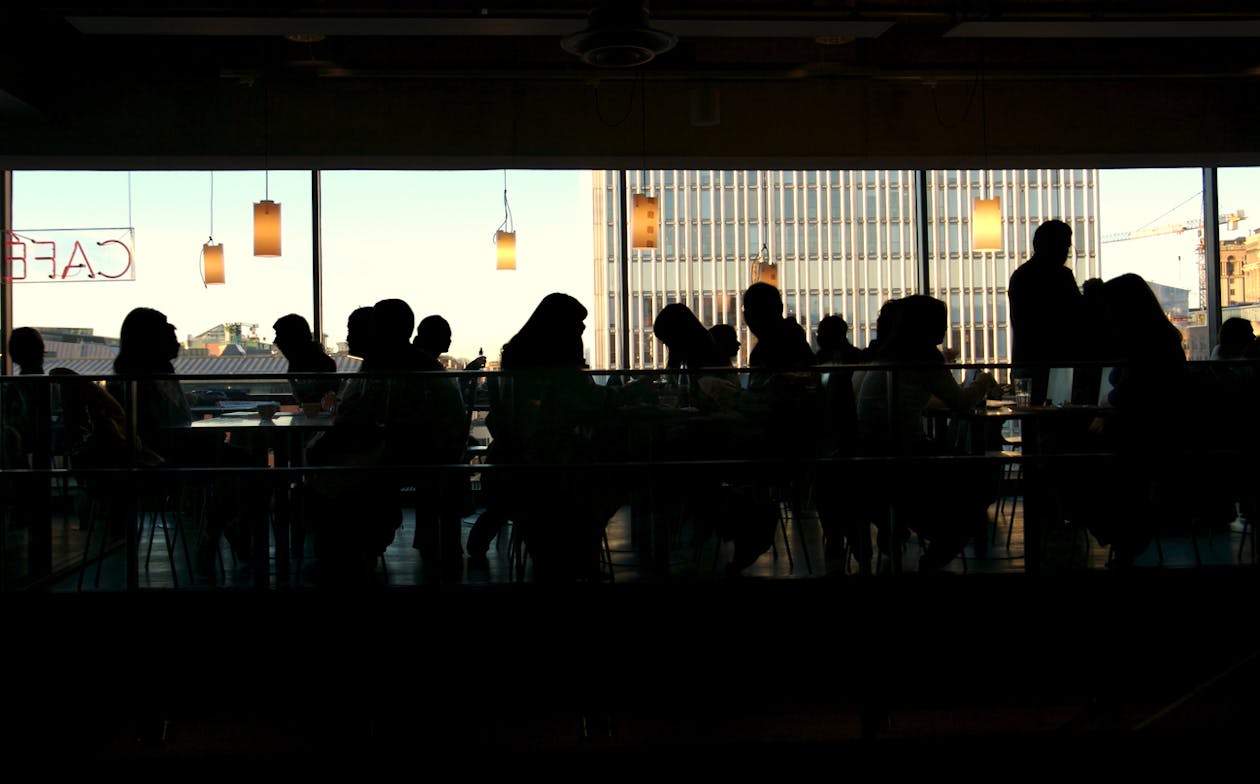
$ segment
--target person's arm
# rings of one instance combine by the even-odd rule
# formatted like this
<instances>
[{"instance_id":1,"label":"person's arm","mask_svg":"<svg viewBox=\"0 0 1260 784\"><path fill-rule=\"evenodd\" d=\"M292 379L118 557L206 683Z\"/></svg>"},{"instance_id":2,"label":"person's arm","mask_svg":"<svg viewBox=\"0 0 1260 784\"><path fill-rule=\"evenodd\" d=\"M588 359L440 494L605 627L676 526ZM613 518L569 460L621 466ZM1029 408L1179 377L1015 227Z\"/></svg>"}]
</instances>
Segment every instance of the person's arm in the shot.
<instances>
[{"instance_id":1,"label":"person's arm","mask_svg":"<svg viewBox=\"0 0 1260 784\"><path fill-rule=\"evenodd\" d=\"M926 381L929 391L949 408L956 411L972 408L986 397L997 381L988 373L980 373L973 383L965 387L960 385L948 369L941 368L927 373Z\"/></svg>"}]
</instances>

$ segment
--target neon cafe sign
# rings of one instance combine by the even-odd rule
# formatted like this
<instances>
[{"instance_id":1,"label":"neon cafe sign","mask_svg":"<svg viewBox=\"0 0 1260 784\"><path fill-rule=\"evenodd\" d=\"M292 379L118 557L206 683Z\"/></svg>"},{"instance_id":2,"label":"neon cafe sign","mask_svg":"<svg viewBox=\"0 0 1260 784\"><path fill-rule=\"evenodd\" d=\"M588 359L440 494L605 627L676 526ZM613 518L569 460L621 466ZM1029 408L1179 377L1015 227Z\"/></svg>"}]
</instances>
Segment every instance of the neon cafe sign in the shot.
<instances>
[{"instance_id":1,"label":"neon cafe sign","mask_svg":"<svg viewBox=\"0 0 1260 784\"><path fill-rule=\"evenodd\" d=\"M5 283L130 281L135 279L135 228L93 228L89 229L47 229L24 231L14 230L5 232L5 263L3 274Z\"/></svg>"}]
</instances>

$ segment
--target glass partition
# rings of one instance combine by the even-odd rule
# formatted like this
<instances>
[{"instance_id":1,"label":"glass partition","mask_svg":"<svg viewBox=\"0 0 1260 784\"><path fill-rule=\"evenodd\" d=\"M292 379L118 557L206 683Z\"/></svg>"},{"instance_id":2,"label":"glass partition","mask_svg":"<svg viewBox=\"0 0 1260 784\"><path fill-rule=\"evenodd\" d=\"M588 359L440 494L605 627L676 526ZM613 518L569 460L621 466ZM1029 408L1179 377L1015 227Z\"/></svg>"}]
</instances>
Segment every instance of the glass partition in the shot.
<instances>
[{"instance_id":1,"label":"glass partition","mask_svg":"<svg viewBox=\"0 0 1260 784\"><path fill-rule=\"evenodd\" d=\"M262 173L215 174L215 238L227 248L226 284L202 284L199 252L209 232L210 173L22 173L15 181L15 233L26 275L60 276L14 284L15 323L44 331L47 370L74 370L81 375L6 378L1 391L5 442L6 519L5 586L88 590L120 587L338 585L339 576L308 574L320 536L370 519L391 523L353 565L374 582L487 584L556 579L633 581L751 576L797 578L867 571L1096 569L1116 560L1181 566L1236 562L1245 527L1217 539L1199 501L1211 466L1238 465L1239 442L1215 440L1222 424L1175 420L1171 408L1144 434L1170 508L1184 510L1186 526L1152 529L1153 539L1123 541L1098 518L1132 516L1097 499L1145 494L1155 473L1124 472L1126 402L1106 393L1133 380L1095 367L1095 390L1080 398L1070 376L1050 371L1053 406L1039 406L1010 374L1009 277L1029 255L1036 226L1057 217L1074 230L1069 262L1078 282L1136 272L1152 284L1183 269L1162 251L1124 252L1187 240L1202 179L1198 170L1123 172L1048 169L1021 171L655 171L630 173L631 186L663 195L662 250L630 252L628 292L620 289L618 186L610 172L507 172L488 172L330 172L322 174L326 347L337 357L329 394L303 399L284 358L271 349L270 324L282 314L310 312L309 174L271 175L270 195L285 206L285 255L276 260L249 256L250 210L218 206L253 203ZM163 310L182 343L173 378L148 380L185 419L154 431L101 466L77 453L95 432L142 432L145 392L111 376L120 318L138 305ZM349 353L344 326L350 311L391 297L407 301L417 319L441 313L453 329L442 367L457 369L481 351L491 360L481 372L397 373L409 363L365 367ZM555 290L573 293L585 309L582 358L560 375L498 365L499 349ZM945 342L866 366L880 308L922 290L936 298ZM774 371L749 368L743 293L751 281L773 272L787 319L766 350L806 347ZM1221 204L1241 217L1222 226L1224 308L1249 308L1247 224L1249 171L1223 172ZM687 305L700 328L730 323L739 342L730 367L653 327L663 308ZM971 244L972 197L1001 199L1002 250L979 252ZM850 352L811 366L825 316L844 316ZM493 237L502 219L519 233L516 270L495 271ZM976 505L954 509L967 528L932 528L933 510L910 502L944 498ZM93 255L113 238L135 254L126 276ZM1162 307L1192 347L1196 300L1186 287L1184 309ZM117 475L155 491L124 506L105 489ZM1132 224L1126 216L1188 186L1176 205ZM629 328L632 370L619 370L622 328ZM921 225L914 194L923 184L929 224ZM101 528L120 509L137 524ZM48 239L54 229L78 232L69 243ZM581 573L552 571L573 556ZM632 319L619 321L624 293ZM1193 454L1195 470L1175 468ZM925 233L929 257L916 256Z\"/></svg>"}]
</instances>

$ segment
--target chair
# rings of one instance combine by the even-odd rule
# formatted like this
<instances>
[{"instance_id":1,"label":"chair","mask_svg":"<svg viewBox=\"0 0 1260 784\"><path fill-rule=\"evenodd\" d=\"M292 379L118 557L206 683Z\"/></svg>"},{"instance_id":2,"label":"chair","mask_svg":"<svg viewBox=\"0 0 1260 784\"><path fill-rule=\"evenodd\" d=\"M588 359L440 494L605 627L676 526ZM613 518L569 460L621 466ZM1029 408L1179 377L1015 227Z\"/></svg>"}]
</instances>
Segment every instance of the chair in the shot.
<instances>
[{"instance_id":1,"label":"chair","mask_svg":"<svg viewBox=\"0 0 1260 784\"><path fill-rule=\"evenodd\" d=\"M1019 484L1023 478L1022 449L1019 437L1006 438L1004 443L1014 448L985 451L986 456L1002 462L997 489L997 503L994 516L994 525L991 542L996 543L998 525L1002 516L1006 514L1008 526L1006 538L1006 549L1010 549L1016 512L1019 502ZM1009 510L1006 508L1009 499Z\"/></svg>"}]
</instances>

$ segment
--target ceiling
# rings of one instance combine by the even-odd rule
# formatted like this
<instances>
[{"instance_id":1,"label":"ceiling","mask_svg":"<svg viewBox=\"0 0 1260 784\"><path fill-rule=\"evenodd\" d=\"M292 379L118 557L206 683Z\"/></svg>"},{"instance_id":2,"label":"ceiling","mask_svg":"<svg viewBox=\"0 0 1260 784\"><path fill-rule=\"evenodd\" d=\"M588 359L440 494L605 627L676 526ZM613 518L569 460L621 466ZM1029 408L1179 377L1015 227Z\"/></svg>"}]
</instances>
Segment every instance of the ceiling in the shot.
<instances>
[{"instance_id":1,"label":"ceiling","mask_svg":"<svg viewBox=\"0 0 1260 784\"><path fill-rule=\"evenodd\" d=\"M186 3L62 4L0 11L14 52L0 67L0 168L321 168L546 166L747 165L772 162L784 166L1254 165L1260 157L1260 11L1254 2L1145 0L974 2L935 0L660 2L651 3L652 27L676 36L677 44L640 67L601 70L560 47L563 37L585 29L590 2L477 3Z\"/></svg>"}]
</instances>

